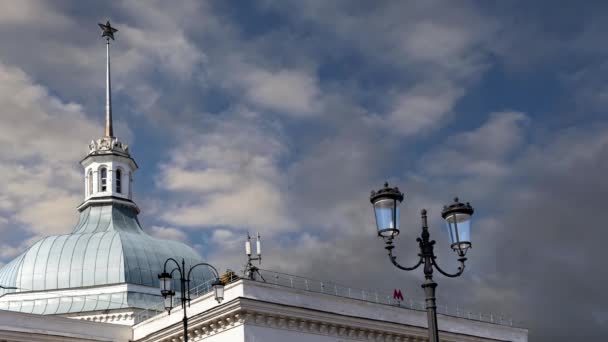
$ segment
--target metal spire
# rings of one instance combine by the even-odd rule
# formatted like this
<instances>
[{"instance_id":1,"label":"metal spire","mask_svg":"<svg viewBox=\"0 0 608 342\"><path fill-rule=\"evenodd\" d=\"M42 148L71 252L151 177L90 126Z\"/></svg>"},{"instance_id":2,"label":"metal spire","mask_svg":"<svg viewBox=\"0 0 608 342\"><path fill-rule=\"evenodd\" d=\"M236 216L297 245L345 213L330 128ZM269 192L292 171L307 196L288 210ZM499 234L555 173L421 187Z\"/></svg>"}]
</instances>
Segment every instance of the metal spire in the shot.
<instances>
[{"instance_id":1,"label":"metal spire","mask_svg":"<svg viewBox=\"0 0 608 342\"><path fill-rule=\"evenodd\" d=\"M106 87L106 117L105 132L105 136L109 137L113 137L112 115L111 102L111 93L110 70L110 38L114 41L114 33L119 31L111 26L108 20L105 25L100 23L97 25L103 30L102 37L106 37L107 57Z\"/></svg>"}]
</instances>

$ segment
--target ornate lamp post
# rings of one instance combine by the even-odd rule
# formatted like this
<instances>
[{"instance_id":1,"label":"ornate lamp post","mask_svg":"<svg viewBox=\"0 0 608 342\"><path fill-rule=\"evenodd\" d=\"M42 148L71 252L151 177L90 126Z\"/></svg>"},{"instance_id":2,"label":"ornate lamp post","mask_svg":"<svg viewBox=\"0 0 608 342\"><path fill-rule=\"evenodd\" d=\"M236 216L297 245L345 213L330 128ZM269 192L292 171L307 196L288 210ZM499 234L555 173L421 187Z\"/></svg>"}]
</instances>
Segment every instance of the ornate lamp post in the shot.
<instances>
[{"instance_id":1,"label":"ornate lamp post","mask_svg":"<svg viewBox=\"0 0 608 342\"><path fill-rule=\"evenodd\" d=\"M378 236L382 237L386 244L385 248L388 252L389 259L397 268L407 271L416 270L420 265L424 264L425 281L422 285L426 295L426 305L428 325L429 342L439 342L436 311L435 289L437 285L433 280L433 270L436 269L440 273L451 278L460 276L464 271L467 251L471 246L470 238L471 218L474 211L469 203L463 204L456 197L453 204L443 207L442 216L446 222L452 249L458 254L459 267L457 272L452 274L443 271L438 264L434 252L435 241L430 239L427 222L427 213L425 209L421 210L422 226L421 236L417 238L420 251L418 262L411 267L404 267L399 264L393 254L393 240L399 233L399 205L405 196L399 191L398 187L390 188L386 182L383 188L377 191L372 191L370 198L375 214Z\"/></svg>"},{"instance_id":2,"label":"ornate lamp post","mask_svg":"<svg viewBox=\"0 0 608 342\"><path fill-rule=\"evenodd\" d=\"M183 311L183 318L184 342L188 342L187 325L187 318L186 307L190 302L190 278L192 270L199 266L207 266L213 271L216 277L215 281L212 284L217 302L219 303L223 300L224 294L224 283L220 280L218 270L211 265L206 263L200 263L192 266L186 271L185 262L183 258L180 265L174 258L170 258L165 261L162 273L158 275L162 295L164 299L164 304L165 308L169 314L173 306L173 299L175 292L172 288L172 277L174 272L177 271L180 276L180 294L181 304ZM170 261L174 263L176 267L171 272L167 272L167 265Z\"/></svg>"}]
</instances>

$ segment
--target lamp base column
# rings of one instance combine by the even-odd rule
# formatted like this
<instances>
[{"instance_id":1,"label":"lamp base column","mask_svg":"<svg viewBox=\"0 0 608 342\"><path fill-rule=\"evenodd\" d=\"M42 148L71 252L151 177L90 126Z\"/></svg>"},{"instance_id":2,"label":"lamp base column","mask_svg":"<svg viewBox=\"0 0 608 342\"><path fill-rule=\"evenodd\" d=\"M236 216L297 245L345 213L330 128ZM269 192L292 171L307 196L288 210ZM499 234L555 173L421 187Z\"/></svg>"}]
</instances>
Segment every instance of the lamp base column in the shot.
<instances>
[{"instance_id":1,"label":"lamp base column","mask_svg":"<svg viewBox=\"0 0 608 342\"><path fill-rule=\"evenodd\" d=\"M424 289L426 296L425 300L427 313L428 324L429 342L439 342L437 321L436 308L435 287L436 289L437 285L431 278L427 278L425 282L421 287Z\"/></svg>"}]
</instances>

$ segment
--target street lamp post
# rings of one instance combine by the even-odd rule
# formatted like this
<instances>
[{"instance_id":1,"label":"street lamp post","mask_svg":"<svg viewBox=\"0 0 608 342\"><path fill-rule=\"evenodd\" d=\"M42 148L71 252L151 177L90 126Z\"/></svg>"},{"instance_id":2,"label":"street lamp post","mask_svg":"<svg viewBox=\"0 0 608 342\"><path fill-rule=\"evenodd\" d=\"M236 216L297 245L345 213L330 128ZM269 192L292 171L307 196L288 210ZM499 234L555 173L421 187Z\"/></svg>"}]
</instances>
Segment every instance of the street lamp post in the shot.
<instances>
[{"instance_id":1,"label":"street lamp post","mask_svg":"<svg viewBox=\"0 0 608 342\"><path fill-rule=\"evenodd\" d=\"M399 204L403 201L404 195L397 187L391 188L386 182L383 188L377 191L372 191L370 198L374 210L378 232L378 236L382 237L386 244L385 248L388 252L389 259L397 268L407 271L415 270L424 263L423 272L426 279L422 285L426 295L426 307L427 313L429 342L439 342L437 322L435 290L437 286L433 279L433 270L436 269L440 273L451 278L460 276L464 271L467 251L471 246L470 238L471 218L474 211L469 203L460 203L457 197L452 204L443 208L442 216L446 222L452 248L458 255L459 266L457 272L452 274L442 270L438 264L434 252L435 241L430 239L427 221L427 213L425 209L421 210L422 226L421 236L416 239L420 249L418 262L409 268L400 265L393 254L393 240L399 233Z\"/></svg>"},{"instance_id":2,"label":"street lamp post","mask_svg":"<svg viewBox=\"0 0 608 342\"><path fill-rule=\"evenodd\" d=\"M180 293L181 304L183 311L183 326L184 336L183 341L188 342L187 323L188 325L187 318L186 306L188 306L191 300L189 292L190 292L190 278L192 270L199 266L208 266L214 273L216 278L212 284L215 294L215 298L219 304L223 300L224 286L223 281L219 279L219 274L216 268L207 263L199 263L190 267L186 273L186 268L184 258L181 262L181 266L174 258L169 258L164 262L163 273L158 275L162 295L164 299L164 305L169 315L173 305L173 299L175 292L172 288L172 278L175 271L179 272L180 278ZM167 264L172 261L176 266L171 272L167 272Z\"/></svg>"}]
</instances>

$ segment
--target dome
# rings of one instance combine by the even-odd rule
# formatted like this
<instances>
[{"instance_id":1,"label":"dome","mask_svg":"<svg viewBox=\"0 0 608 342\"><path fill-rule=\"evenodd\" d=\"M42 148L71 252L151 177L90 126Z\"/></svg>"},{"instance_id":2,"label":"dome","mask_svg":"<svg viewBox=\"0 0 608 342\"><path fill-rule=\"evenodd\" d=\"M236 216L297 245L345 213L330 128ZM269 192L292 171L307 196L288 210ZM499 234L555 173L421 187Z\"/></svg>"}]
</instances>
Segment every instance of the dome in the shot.
<instances>
[{"instance_id":1,"label":"dome","mask_svg":"<svg viewBox=\"0 0 608 342\"><path fill-rule=\"evenodd\" d=\"M135 208L115 202L111 204L87 206L80 214L80 219L71 234L48 236L39 241L22 254L0 269L0 284L6 287L16 287L16 290L0 290L0 294L11 293L0 300L0 309L11 309L10 297L22 293L44 291L91 288L122 284L137 285L152 288L145 291L130 289L126 295L105 300L95 299L89 310L105 309L121 307L148 307L161 301L157 275L163 271L164 262L170 257L179 260L184 259L187 267L202 261L199 255L190 247L180 242L154 238L143 231L137 218L137 212ZM191 289L215 279L211 272L203 266L195 269L192 276ZM45 308L43 313L60 313L80 311L88 311L83 307L62 308L58 303L54 310ZM36 312L36 302L26 306ZM173 269L174 265L168 264L168 270ZM25 303L20 303L20 311L25 311L21 307Z\"/></svg>"},{"instance_id":2,"label":"dome","mask_svg":"<svg viewBox=\"0 0 608 342\"><path fill-rule=\"evenodd\" d=\"M37 242L22 254L0 269L0 309L41 314L60 314L119 309L126 312L135 308L155 309L162 306L158 277L164 270L164 263L170 258L185 263L186 270L203 261L192 248L180 242L154 238L143 231L137 217L139 209L132 199L133 173L139 168L130 154L128 146L113 135L110 76L109 43L108 39L106 74L106 108L105 135L89 144L89 153L80 162L83 168L85 201L77 208L80 213L79 221L70 234L49 236ZM194 292L206 291L215 278L210 269L200 266L190 273L189 286ZM178 289L179 276L175 276L173 286ZM168 264L167 271L172 273L176 265Z\"/></svg>"}]
</instances>

